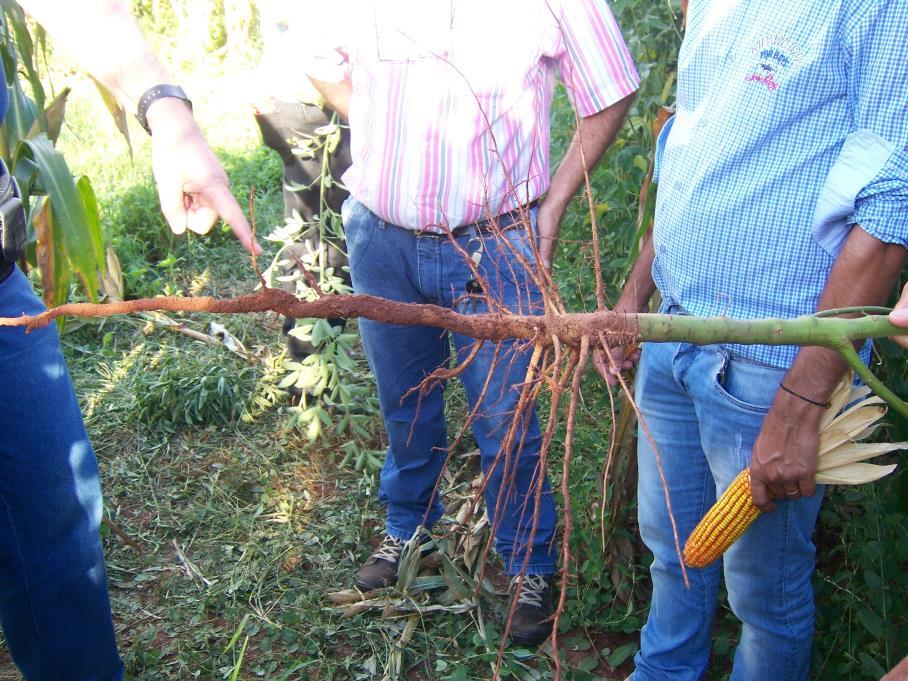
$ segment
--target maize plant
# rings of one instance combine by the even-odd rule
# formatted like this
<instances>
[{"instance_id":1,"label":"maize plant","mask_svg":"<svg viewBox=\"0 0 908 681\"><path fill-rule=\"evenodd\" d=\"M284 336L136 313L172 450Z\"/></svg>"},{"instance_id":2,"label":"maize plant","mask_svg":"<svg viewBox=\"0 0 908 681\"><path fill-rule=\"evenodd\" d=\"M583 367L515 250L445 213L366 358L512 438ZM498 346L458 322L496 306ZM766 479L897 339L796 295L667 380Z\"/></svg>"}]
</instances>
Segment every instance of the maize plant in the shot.
<instances>
[{"instance_id":1,"label":"maize plant","mask_svg":"<svg viewBox=\"0 0 908 681\"><path fill-rule=\"evenodd\" d=\"M849 373L836 388L821 423L816 482L823 484L861 484L874 481L892 472L897 466L864 463L865 459L908 447L908 443L859 443L877 429L885 410L881 405L883 400L877 396L868 396L871 390L865 386L853 387L853 376ZM744 469L734 480L694 529L684 546L684 561L690 567L703 568L717 560L746 530L761 513L752 501L749 469ZM839 413L847 404L853 405L843 412Z\"/></svg>"},{"instance_id":2,"label":"maize plant","mask_svg":"<svg viewBox=\"0 0 908 681\"><path fill-rule=\"evenodd\" d=\"M40 270L44 302L49 306L57 305L68 299L74 275L79 280L86 296L93 302L103 295L113 299L122 299L122 287L117 259L112 249L104 247L97 201L88 176L74 177L56 145L63 124L69 88L65 88L49 101L38 69L46 44L45 32L38 26L31 27L21 8L11 0L1 0L0 5L0 58L8 85L9 107L0 130L0 154L17 180L29 224L27 262ZM125 113L99 84L101 94L122 132L126 134Z\"/></svg>"}]
</instances>

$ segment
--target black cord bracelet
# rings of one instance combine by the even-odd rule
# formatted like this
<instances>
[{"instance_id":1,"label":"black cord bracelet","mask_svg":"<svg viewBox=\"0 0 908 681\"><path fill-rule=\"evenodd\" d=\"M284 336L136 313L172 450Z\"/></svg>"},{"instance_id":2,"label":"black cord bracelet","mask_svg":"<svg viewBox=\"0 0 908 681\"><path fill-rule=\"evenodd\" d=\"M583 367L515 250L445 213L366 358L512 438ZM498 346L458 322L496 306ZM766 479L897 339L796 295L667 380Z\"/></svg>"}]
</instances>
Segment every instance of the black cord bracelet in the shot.
<instances>
[{"instance_id":1,"label":"black cord bracelet","mask_svg":"<svg viewBox=\"0 0 908 681\"><path fill-rule=\"evenodd\" d=\"M783 384L780 384L780 387L785 391L790 394L816 406L826 408L830 408L831 404L830 402L822 403L809 398L794 391L790 389Z\"/></svg>"}]
</instances>

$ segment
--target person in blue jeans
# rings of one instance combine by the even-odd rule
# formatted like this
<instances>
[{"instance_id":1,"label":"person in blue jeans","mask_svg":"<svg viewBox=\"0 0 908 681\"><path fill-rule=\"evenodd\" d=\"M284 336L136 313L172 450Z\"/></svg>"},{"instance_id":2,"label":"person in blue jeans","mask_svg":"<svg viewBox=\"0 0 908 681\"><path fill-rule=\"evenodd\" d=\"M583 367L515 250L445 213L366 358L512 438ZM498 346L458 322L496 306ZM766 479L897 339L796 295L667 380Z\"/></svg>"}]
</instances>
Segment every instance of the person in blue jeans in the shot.
<instances>
[{"instance_id":1,"label":"person in blue jeans","mask_svg":"<svg viewBox=\"0 0 908 681\"><path fill-rule=\"evenodd\" d=\"M596 0L506 0L482 5L462 2L401 3L382 0L364 11L340 11L333 25L338 35L318 36L323 48L310 73L334 110L350 121L352 165L342 178L350 193L342 212L354 291L406 303L434 304L466 314L500 310L542 315L541 267L549 267L565 207L616 134L639 81L632 60L607 4ZM486 478L486 507L514 601L509 637L519 644L536 645L552 634L552 577L556 567L556 513L549 484L540 463L540 434L533 401L520 399L535 377L527 372L533 347L521 342L484 343L424 326L404 326L363 320L360 329L366 355L375 376L389 443L378 494L388 511L383 541L358 572L354 584L363 590L395 585L404 542L433 526L443 513L437 488L448 449L442 385L414 392L436 369L448 367L453 343ZM580 119L578 133L554 175L549 172L550 110L556 77L563 82ZM502 25L515 40L500 40Z\"/></svg>"},{"instance_id":2,"label":"person in blue jeans","mask_svg":"<svg viewBox=\"0 0 908 681\"><path fill-rule=\"evenodd\" d=\"M27 681L108 681L122 679L125 672L116 647L99 531L103 503L97 465L63 356L55 324L28 333L22 328L0 327L0 621L10 654ZM22 0L20 4L46 28L57 46L67 51L126 105L138 105L139 119L152 135L155 172L163 209L173 231L207 231L218 214L231 224L238 238L249 249L257 249L241 209L229 192L226 175L203 138L180 91L167 84L170 79L149 48L130 14L116 2L96 0L64 4L49 0ZM23 239L24 218L17 221L7 211L0 260L0 316L36 315L45 308L16 264ZM7 108L7 91L0 87L0 121ZM8 186L10 177L0 177L0 184Z\"/></svg>"},{"instance_id":3,"label":"person in blue jeans","mask_svg":"<svg viewBox=\"0 0 908 681\"><path fill-rule=\"evenodd\" d=\"M662 312L702 317L789 318L825 309L882 304L893 288L908 246L908 120L904 115L908 72L890 67L908 62L908 4L890 0L814 0L731 4L717 0L689 0L686 33L679 55L677 109L656 144L658 193L653 232L631 274L616 309L642 311L656 287L662 295ZM720 579L724 578L729 604L742 625L731 674L732 681L799 681L809 677L815 612L811 582L816 554L812 536L823 493L815 484L819 422L831 393L847 368L836 352L813 346L644 344L636 386L636 399L647 428L638 434L640 536L652 553L653 598L635 661L634 681L699 681L707 670ZM719 562L701 569L688 569L689 588L685 586L657 460L659 453L681 546L708 509L742 469L750 467L753 501L764 513Z\"/></svg>"}]
</instances>

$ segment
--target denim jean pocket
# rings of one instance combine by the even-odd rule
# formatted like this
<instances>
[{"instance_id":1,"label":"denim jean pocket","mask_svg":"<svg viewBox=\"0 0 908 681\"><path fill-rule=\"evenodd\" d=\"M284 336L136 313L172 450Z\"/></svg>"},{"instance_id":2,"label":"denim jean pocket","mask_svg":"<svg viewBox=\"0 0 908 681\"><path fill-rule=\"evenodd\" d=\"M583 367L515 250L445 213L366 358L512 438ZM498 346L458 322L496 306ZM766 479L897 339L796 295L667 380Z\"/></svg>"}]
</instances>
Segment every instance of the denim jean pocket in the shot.
<instances>
[{"instance_id":1,"label":"denim jean pocket","mask_svg":"<svg viewBox=\"0 0 908 681\"><path fill-rule=\"evenodd\" d=\"M501 246L508 250L516 261L523 261L529 268L534 269L536 261L535 257L534 242L538 242L538 238L535 229L529 229L522 225L504 231L502 235L507 242Z\"/></svg>"},{"instance_id":2,"label":"denim jean pocket","mask_svg":"<svg viewBox=\"0 0 908 681\"><path fill-rule=\"evenodd\" d=\"M785 369L739 360L726 355L725 360L715 377L715 388L724 401L737 408L748 412L764 414L769 411L781 383L786 373Z\"/></svg>"},{"instance_id":3,"label":"denim jean pocket","mask_svg":"<svg viewBox=\"0 0 908 681\"><path fill-rule=\"evenodd\" d=\"M348 197L344 202L342 208L342 219L344 227L348 256L352 256L363 249L371 240L378 218L362 204L352 197Z\"/></svg>"}]
</instances>

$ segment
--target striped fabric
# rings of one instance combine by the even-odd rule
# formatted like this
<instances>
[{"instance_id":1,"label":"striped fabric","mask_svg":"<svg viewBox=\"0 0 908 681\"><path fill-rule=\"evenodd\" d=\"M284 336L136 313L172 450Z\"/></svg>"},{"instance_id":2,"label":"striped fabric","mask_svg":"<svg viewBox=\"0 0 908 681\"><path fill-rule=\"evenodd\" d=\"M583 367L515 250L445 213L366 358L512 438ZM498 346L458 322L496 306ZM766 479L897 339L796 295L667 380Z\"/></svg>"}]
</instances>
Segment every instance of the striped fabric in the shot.
<instances>
[{"instance_id":1,"label":"striped fabric","mask_svg":"<svg viewBox=\"0 0 908 681\"><path fill-rule=\"evenodd\" d=\"M344 22L344 37L335 54L343 54L354 84L350 113L353 166L343 178L352 195L387 222L417 230L442 231L498 214L539 197L549 185L549 113L556 76L561 78L580 117L592 115L635 91L639 78L614 18L604 0L367 0L354 3Z\"/></svg>"},{"instance_id":2,"label":"striped fabric","mask_svg":"<svg viewBox=\"0 0 908 681\"><path fill-rule=\"evenodd\" d=\"M663 132L657 161L659 187L654 234L654 278L665 299L694 315L742 318L791 317L814 312L838 252L854 223L881 241L908 246L908 4L903 0L689 0L687 33L679 56L677 114ZM778 367L788 367L798 352L797 347L732 346L734 354Z\"/></svg>"}]
</instances>

